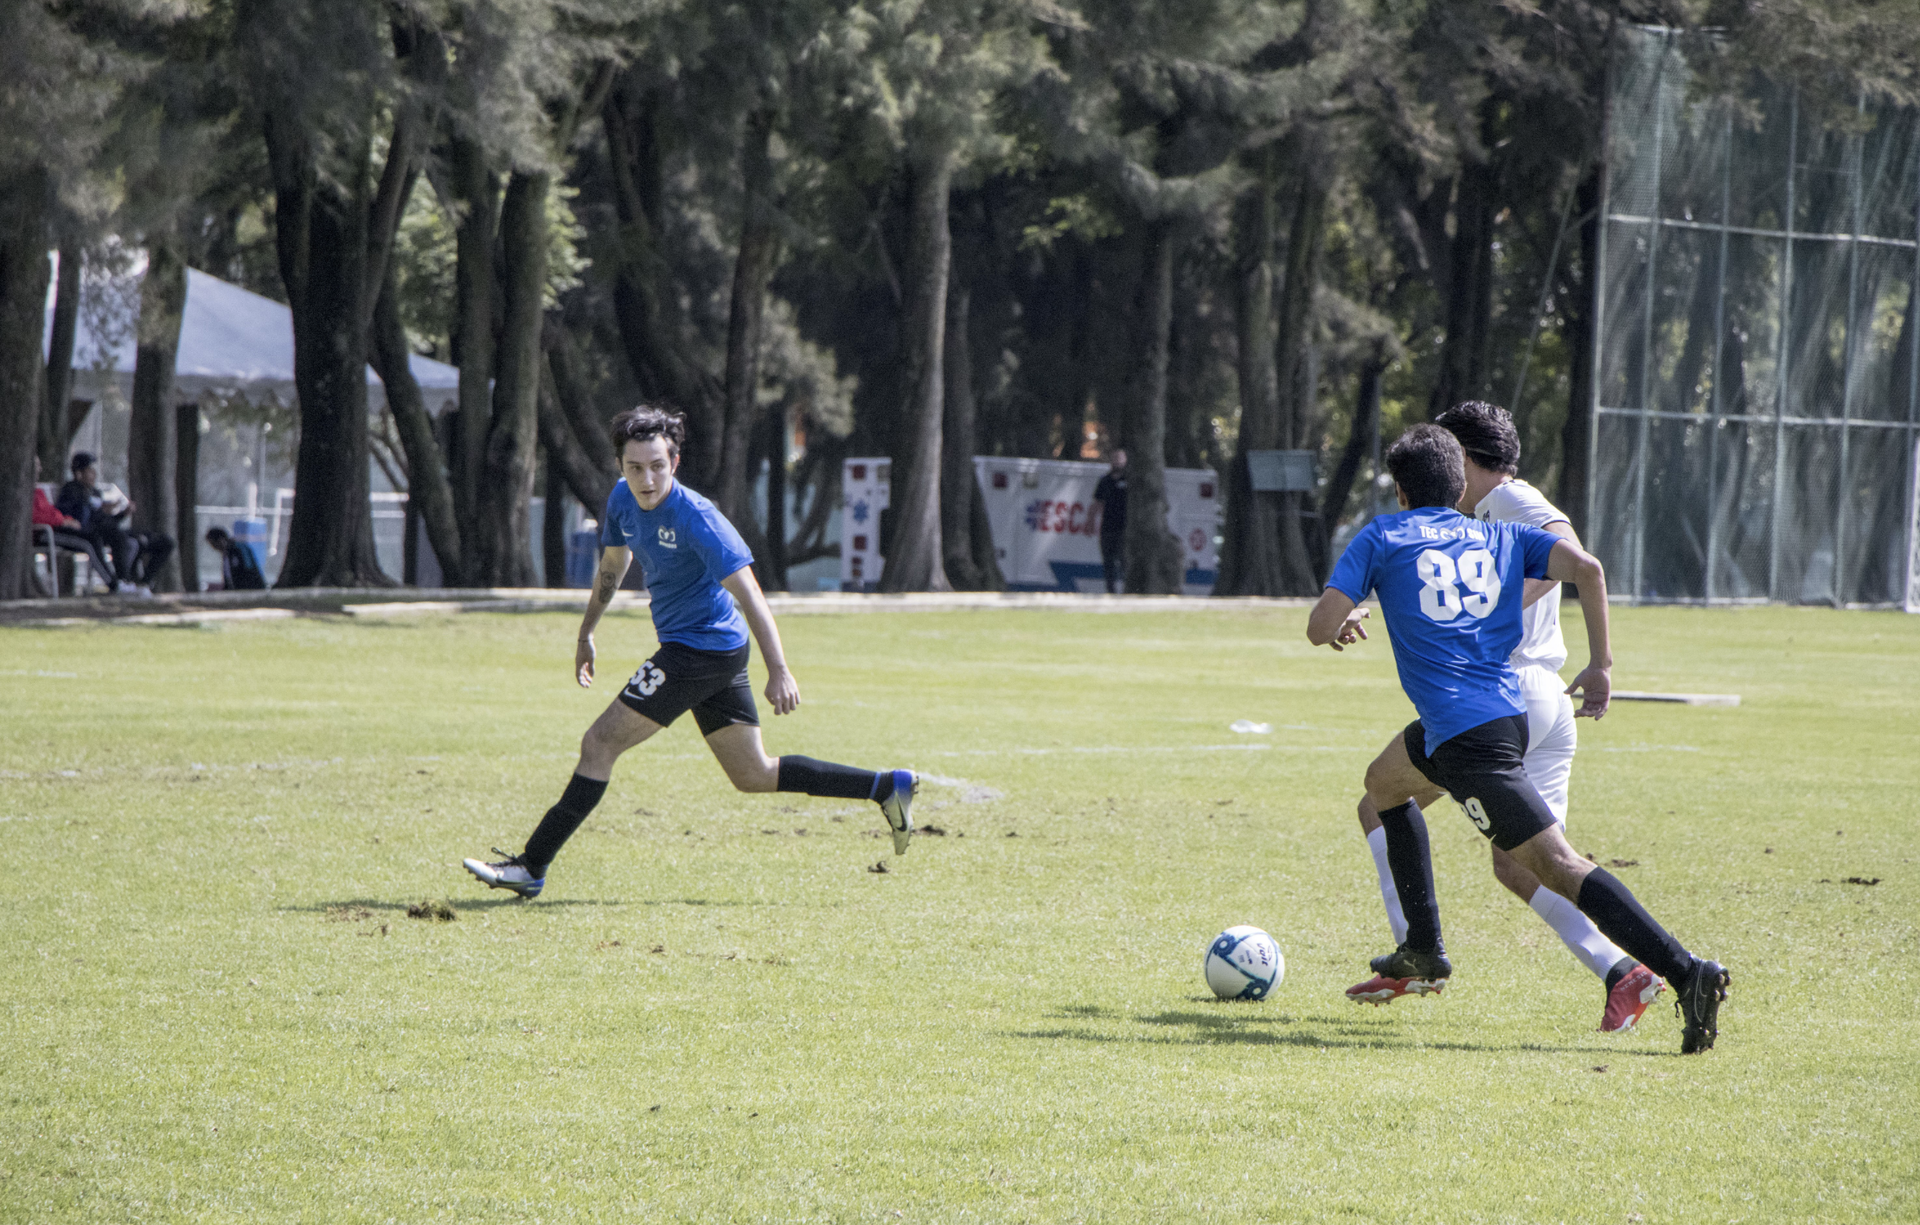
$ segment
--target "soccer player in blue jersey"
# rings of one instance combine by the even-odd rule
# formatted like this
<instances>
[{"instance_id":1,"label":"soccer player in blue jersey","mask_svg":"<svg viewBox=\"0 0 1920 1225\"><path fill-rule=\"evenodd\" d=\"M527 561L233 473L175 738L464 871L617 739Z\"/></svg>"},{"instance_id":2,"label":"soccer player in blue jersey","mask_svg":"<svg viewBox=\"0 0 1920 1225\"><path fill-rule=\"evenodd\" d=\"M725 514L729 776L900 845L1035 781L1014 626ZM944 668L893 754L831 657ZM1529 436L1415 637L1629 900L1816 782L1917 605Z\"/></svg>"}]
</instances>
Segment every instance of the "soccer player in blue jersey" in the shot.
<instances>
[{"instance_id":1,"label":"soccer player in blue jersey","mask_svg":"<svg viewBox=\"0 0 1920 1225\"><path fill-rule=\"evenodd\" d=\"M772 758L765 752L747 669L750 631L770 672L764 694L778 716L796 709L801 699L768 604L751 570L752 557L735 528L708 500L675 480L685 429L683 415L644 405L617 415L610 433L623 470L604 511L601 562L578 637L574 666L576 683L588 688L595 677L596 650L593 633L635 555L644 567L659 647L584 735L578 765L560 800L543 817L520 854L490 863L466 858L463 866L483 883L532 899L542 891L550 862L603 797L615 760L689 711L729 779L742 792L782 791L877 802L889 825L896 854L907 851L913 827L909 811L918 780L908 770L869 771L795 755Z\"/></svg>"},{"instance_id":2,"label":"soccer player in blue jersey","mask_svg":"<svg viewBox=\"0 0 1920 1225\"><path fill-rule=\"evenodd\" d=\"M1365 638L1363 599L1377 593L1402 685L1419 716L1383 750L1366 771L1366 789L1386 833L1386 851L1408 932L1396 951L1372 960L1374 973L1436 987L1452 974L1442 939L1426 827L1414 797L1440 788L1454 796L1477 827L1551 891L1574 902L1611 941L1673 986L1683 1019L1682 1054L1711 1049L1731 976L1719 963L1694 956L1656 921L1617 878L1575 853L1524 770L1529 724L1510 656L1520 641L1524 578L1577 584L1589 641L1590 662L1567 689L1582 696L1581 715L1599 719L1609 705L1611 656L1604 574L1598 560L1563 537L1523 523L1478 521L1454 510L1465 488L1462 448L1452 434L1436 425L1415 425L1389 448L1386 459L1403 511L1375 518L1347 547L1309 618L1308 640L1340 650Z\"/></svg>"},{"instance_id":3,"label":"soccer player in blue jersey","mask_svg":"<svg viewBox=\"0 0 1920 1225\"><path fill-rule=\"evenodd\" d=\"M1526 774L1556 820L1564 826L1568 810L1569 782L1577 741L1576 718L1558 673L1568 658L1559 618L1560 584L1530 578L1524 585L1521 641L1511 656L1530 733L1524 760ZM1526 523L1580 544L1567 516L1517 475L1522 443L1510 415L1502 407L1470 400L1442 412L1434 422L1455 436L1464 453L1465 492L1458 508L1475 519ZM1604 1033L1630 1030L1667 985L1606 938L1573 903L1545 887L1497 845L1490 848L1495 877L1546 922L1574 954L1602 982L1606 995L1600 1026ZM1406 936L1406 926L1386 856L1385 833L1371 802L1362 795L1357 811L1374 863L1390 928L1397 943ZM1424 994L1430 983L1376 976L1347 989L1349 1000L1382 1005L1402 996ZM1415 797L1416 803L1428 807L1443 794L1436 788Z\"/></svg>"}]
</instances>

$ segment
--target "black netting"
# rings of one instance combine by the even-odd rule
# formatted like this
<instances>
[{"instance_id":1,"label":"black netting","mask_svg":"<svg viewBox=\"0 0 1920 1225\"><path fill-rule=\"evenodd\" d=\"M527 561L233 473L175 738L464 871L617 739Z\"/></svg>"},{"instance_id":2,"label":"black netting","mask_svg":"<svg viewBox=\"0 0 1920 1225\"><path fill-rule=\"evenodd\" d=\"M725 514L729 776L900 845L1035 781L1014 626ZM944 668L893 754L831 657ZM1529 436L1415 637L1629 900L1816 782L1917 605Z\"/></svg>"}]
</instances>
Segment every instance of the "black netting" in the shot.
<instances>
[{"instance_id":1,"label":"black netting","mask_svg":"<svg viewBox=\"0 0 1920 1225\"><path fill-rule=\"evenodd\" d=\"M1818 114L1785 88L1759 82L1736 104L1697 96L1678 38L1662 30L1631 31L1613 85L1596 345L1596 431L1588 537L1609 568L1613 590L1648 600L1757 599L1849 604L1901 603L1915 584L1914 458L1920 418L1915 302L1920 270L1920 115L1864 102L1851 115Z\"/></svg>"}]
</instances>

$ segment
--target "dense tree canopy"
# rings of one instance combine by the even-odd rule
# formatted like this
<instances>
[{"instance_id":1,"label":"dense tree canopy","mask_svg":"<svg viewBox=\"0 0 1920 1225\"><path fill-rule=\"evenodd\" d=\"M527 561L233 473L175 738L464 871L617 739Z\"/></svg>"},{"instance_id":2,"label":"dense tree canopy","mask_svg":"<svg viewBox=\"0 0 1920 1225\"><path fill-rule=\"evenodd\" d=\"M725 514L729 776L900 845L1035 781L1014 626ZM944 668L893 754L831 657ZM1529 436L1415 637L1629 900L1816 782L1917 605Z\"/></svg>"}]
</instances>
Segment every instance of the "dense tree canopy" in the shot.
<instances>
[{"instance_id":1,"label":"dense tree canopy","mask_svg":"<svg viewBox=\"0 0 1920 1225\"><path fill-rule=\"evenodd\" d=\"M932 0L21 0L0 12L0 598L23 592L30 460L62 461L78 267L121 251L147 253L129 478L156 531L191 522L191 465L168 397L185 267L201 267L290 304L296 325L299 495L282 584L381 584L367 509L370 459L405 486L448 582L515 586L530 581L528 502L544 490L554 551L565 497L599 508L615 476L604 418L642 397L672 402L692 425L681 476L742 524L766 586L784 587L787 566L821 555L842 456L890 455L894 502L881 528L889 590L999 585L970 455L1079 457L1118 444L1132 452L1129 589L1177 591L1181 554L1164 529L1164 468L1209 465L1225 478L1221 593L1307 594L1324 578L1340 527L1378 505L1368 460L1378 438L1468 396L1509 402L1524 433L1524 474L1582 505L1587 379L1603 87L1621 26L1645 22L1715 33L1725 47L1708 86L1735 92L1754 71L1792 80L1837 115L1863 97L1920 101L1920 7L1907 0ZM1248 450L1313 451L1319 487L1277 495L1251 489ZM459 365L458 409L435 422L406 369L414 351ZM52 346L40 335L54 249L62 252ZM387 410L370 418L363 364L387 382ZM803 522L787 523L785 490L812 490ZM770 494L759 517L750 493L763 470Z\"/></svg>"}]
</instances>

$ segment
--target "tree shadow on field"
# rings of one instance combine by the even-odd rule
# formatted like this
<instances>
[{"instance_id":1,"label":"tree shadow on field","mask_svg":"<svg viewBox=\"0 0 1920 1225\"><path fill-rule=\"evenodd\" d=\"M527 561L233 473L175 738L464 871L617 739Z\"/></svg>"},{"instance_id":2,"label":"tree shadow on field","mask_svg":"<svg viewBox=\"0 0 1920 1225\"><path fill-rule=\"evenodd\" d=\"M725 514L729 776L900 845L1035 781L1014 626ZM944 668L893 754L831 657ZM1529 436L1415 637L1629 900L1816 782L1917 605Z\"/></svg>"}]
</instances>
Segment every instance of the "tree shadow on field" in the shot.
<instances>
[{"instance_id":1,"label":"tree shadow on field","mask_svg":"<svg viewBox=\"0 0 1920 1225\"><path fill-rule=\"evenodd\" d=\"M1148 1028L1129 1031L1078 1025L1013 1032L1013 1037L1093 1042L1201 1046L1288 1046L1318 1049L1432 1050L1478 1053L1535 1053L1601 1055L1610 1060L1637 1057L1678 1056L1676 1051L1626 1050L1599 1042L1570 1044L1543 1042L1484 1043L1449 1041L1423 1041L1387 1016L1338 1019L1324 1016L1304 1018L1290 1013L1254 1012L1249 1002L1206 1002L1206 1007L1137 1015L1086 1005L1069 1006L1052 1015L1086 1022L1128 1023Z\"/></svg>"}]
</instances>

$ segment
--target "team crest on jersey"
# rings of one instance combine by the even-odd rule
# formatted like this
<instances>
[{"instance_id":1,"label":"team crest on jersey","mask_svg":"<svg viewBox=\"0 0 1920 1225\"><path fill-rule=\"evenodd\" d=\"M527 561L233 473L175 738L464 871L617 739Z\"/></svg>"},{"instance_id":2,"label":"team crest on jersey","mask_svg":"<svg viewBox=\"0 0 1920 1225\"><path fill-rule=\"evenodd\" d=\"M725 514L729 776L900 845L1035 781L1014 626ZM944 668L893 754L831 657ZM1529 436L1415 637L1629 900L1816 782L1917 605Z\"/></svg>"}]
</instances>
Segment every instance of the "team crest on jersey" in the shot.
<instances>
[{"instance_id":1,"label":"team crest on jersey","mask_svg":"<svg viewBox=\"0 0 1920 1225\"><path fill-rule=\"evenodd\" d=\"M675 529L661 526L658 530L658 542L661 547L672 549L677 549L677 539Z\"/></svg>"}]
</instances>

